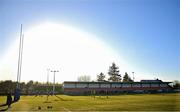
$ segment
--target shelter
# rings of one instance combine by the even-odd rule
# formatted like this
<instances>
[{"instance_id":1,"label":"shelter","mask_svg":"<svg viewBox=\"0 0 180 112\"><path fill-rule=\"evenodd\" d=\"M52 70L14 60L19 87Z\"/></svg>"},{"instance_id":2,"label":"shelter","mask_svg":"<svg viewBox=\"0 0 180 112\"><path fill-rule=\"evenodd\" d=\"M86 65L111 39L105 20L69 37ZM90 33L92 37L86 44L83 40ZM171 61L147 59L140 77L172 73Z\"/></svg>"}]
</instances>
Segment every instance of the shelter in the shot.
<instances>
[{"instance_id":1,"label":"shelter","mask_svg":"<svg viewBox=\"0 0 180 112\"><path fill-rule=\"evenodd\" d=\"M158 92L168 92L172 90L172 87L168 84L172 82L164 82L160 80L156 79L158 80L142 80L139 82L81 82L65 81L63 84L63 88L64 94L77 95L81 95L81 94L85 95L92 94L92 92L95 92L97 94L111 94L126 93L141 93Z\"/></svg>"}]
</instances>

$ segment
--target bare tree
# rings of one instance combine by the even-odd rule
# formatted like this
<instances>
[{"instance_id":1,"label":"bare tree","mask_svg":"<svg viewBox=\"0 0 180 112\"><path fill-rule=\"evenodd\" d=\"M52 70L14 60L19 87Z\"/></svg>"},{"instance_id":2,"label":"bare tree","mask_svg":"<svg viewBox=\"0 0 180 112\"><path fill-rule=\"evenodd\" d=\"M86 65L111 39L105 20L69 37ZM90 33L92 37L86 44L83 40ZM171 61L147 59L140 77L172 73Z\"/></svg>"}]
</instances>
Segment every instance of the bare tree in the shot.
<instances>
[{"instance_id":1,"label":"bare tree","mask_svg":"<svg viewBox=\"0 0 180 112\"><path fill-rule=\"evenodd\" d=\"M83 76L79 76L77 80L81 82L89 82L91 79L91 77L86 75L81 75Z\"/></svg>"}]
</instances>

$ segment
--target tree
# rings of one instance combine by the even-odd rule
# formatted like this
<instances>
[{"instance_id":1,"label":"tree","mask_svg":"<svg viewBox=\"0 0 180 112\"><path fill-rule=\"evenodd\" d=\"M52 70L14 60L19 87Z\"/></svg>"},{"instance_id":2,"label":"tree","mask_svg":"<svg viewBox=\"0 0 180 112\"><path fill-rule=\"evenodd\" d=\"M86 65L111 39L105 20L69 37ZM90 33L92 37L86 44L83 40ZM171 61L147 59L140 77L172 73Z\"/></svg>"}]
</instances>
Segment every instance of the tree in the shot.
<instances>
[{"instance_id":1,"label":"tree","mask_svg":"<svg viewBox=\"0 0 180 112\"><path fill-rule=\"evenodd\" d=\"M11 80L7 80L3 82L3 86L5 86L3 88L5 92L10 92L11 94L14 90L13 86L13 82Z\"/></svg>"},{"instance_id":2,"label":"tree","mask_svg":"<svg viewBox=\"0 0 180 112\"><path fill-rule=\"evenodd\" d=\"M175 89L179 89L180 87L180 82L178 80L174 80L176 81L173 81L173 86Z\"/></svg>"},{"instance_id":3,"label":"tree","mask_svg":"<svg viewBox=\"0 0 180 112\"><path fill-rule=\"evenodd\" d=\"M105 80L105 76L102 72L98 75L97 76L97 81L105 81L104 78Z\"/></svg>"},{"instance_id":4,"label":"tree","mask_svg":"<svg viewBox=\"0 0 180 112\"><path fill-rule=\"evenodd\" d=\"M52 85L52 83L48 85L45 83L37 82L33 82L32 80L28 82L27 83L23 82L20 83L20 90L21 94L27 95L30 94L35 94L41 92L41 94L47 94L47 86L50 91L52 88L53 83ZM3 81L0 81L0 95L7 95L8 91L9 92L15 95L16 85L17 87L17 82L13 82L12 80L7 80ZM57 86L56 90L58 93L62 93L62 84L57 84Z\"/></svg>"},{"instance_id":5,"label":"tree","mask_svg":"<svg viewBox=\"0 0 180 112\"><path fill-rule=\"evenodd\" d=\"M130 77L126 71L125 74L123 78L123 82L133 82L133 81Z\"/></svg>"},{"instance_id":6,"label":"tree","mask_svg":"<svg viewBox=\"0 0 180 112\"><path fill-rule=\"evenodd\" d=\"M91 76L83 75L78 77L78 81L83 82L89 82L91 78L89 77Z\"/></svg>"},{"instance_id":7,"label":"tree","mask_svg":"<svg viewBox=\"0 0 180 112\"><path fill-rule=\"evenodd\" d=\"M116 82L120 82L121 80L121 75L119 73L119 67L117 67L115 63L112 63L112 66L109 67L109 73L108 71L109 76L110 76L108 80L111 81Z\"/></svg>"},{"instance_id":8,"label":"tree","mask_svg":"<svg viewBox=\"0 0 180 112\"><path fill-rule=\"evenodd\" d=\"M33 81L31 79L28 83L27 81L26 88L26 94L28 94L32 92L31 90L33 89Z\"/></svg>"}]
</instances>

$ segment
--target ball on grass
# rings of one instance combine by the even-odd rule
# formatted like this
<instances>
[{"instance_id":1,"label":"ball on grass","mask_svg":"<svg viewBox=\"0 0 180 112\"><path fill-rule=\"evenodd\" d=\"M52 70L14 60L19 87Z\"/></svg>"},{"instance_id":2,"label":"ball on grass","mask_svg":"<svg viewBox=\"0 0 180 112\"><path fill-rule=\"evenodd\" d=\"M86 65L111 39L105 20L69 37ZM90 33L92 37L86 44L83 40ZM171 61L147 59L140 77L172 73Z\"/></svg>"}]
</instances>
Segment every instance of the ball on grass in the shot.
<instances>
[{"instance_id":1,"label":"ball on grass","mask_svg":"<svg viewBox=\"0 0 180 112\"><path fill-rule=\"evenodd\" d=\"M41 110L41 108L42 107L38 106L38 110Z\"/></svg>"}]
</instances>

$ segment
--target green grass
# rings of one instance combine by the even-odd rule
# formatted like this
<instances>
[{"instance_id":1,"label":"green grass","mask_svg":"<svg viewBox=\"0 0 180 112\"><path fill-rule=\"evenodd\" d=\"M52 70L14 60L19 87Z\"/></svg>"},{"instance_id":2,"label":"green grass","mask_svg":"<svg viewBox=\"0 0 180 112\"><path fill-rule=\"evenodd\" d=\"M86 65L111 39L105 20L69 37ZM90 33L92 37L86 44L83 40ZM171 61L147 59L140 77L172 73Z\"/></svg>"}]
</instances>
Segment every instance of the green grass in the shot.
<instances>
[{"instance_id":1,"label":"green grass","mask_svg":"<svg viewBox=\"0 0 180 112\"><path fill-rule=\"evenodd\" d=\"M38 106L40 106L42 111L56 111L54 110L61 111L129 111L133 110L138 111L172 111L177 110L175 111L180 111L180 93L174 93L172 94L143 94L129 95L125 95L109 96L108 100L105 96L100 96L102 97L96 96L96 98L95 98L91 96L74 96L62 95L58 95L58 97L52 96L50 96L48 102L46 102L46 96L41 96L43 97L37 96L38 97L32 96L22 96L20 101L11 105L11 107L8 111L34 111L38 110ZM5 102L6 97L4 96L5 97L0 96L0 101L4 101ZM47 106L52 106L52 109L48 109ZM1 110L3 108L1 107L0 107Z\"/></svg>"}]
</instances>

